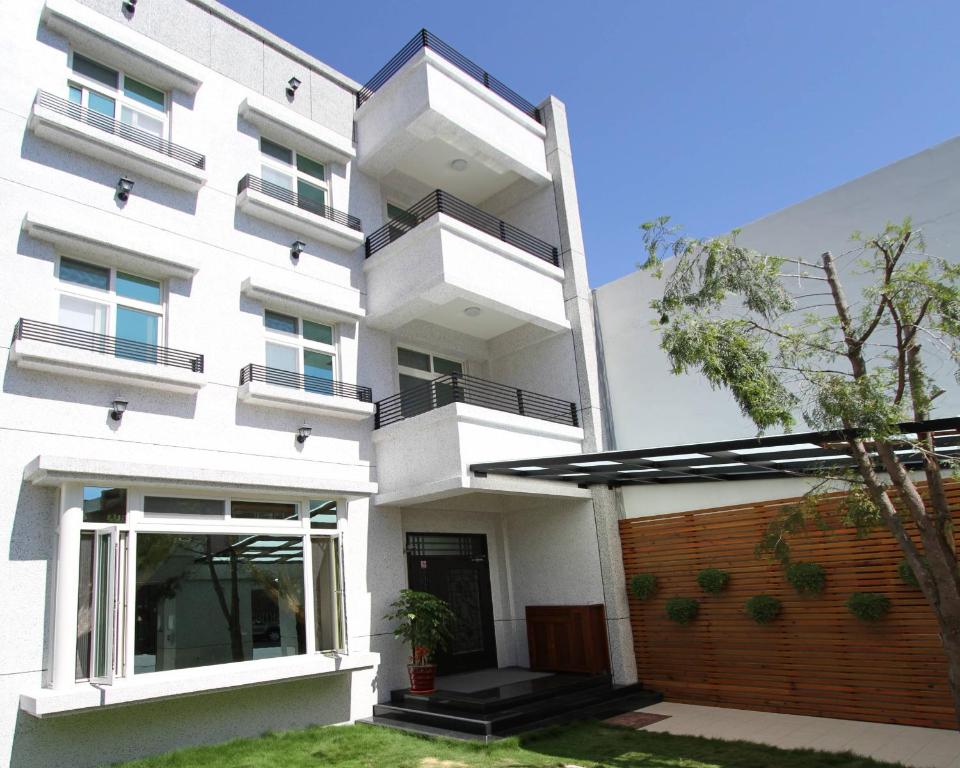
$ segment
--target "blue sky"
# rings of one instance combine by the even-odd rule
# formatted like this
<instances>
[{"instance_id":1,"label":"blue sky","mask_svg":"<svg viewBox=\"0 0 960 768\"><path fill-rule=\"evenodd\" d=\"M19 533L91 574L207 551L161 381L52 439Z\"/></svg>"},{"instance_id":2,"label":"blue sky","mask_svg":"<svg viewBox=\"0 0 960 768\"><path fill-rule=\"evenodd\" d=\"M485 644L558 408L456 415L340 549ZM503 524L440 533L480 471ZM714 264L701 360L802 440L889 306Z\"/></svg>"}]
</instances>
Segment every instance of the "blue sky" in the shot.
<instances>
[{"instance_id":1,"label":"blue sky","mask_svg":"<svg viewBox=\"0 0 960 768\"><path fill-rule=\"evenodd\" d=\"M595 287L630 272L641 257L640 223L666 213L693 234L712 235L743 224L960 133L960 61L956 33L960 26L960 3L937 0L699 0L596 2L521 0L469 3L434 0L319 2L308 0L226 0L227 5L357 80L366 81L419 29L425 26L535 104L552 92L567 104L591 282Z\"/></svg>"}]
</instances>

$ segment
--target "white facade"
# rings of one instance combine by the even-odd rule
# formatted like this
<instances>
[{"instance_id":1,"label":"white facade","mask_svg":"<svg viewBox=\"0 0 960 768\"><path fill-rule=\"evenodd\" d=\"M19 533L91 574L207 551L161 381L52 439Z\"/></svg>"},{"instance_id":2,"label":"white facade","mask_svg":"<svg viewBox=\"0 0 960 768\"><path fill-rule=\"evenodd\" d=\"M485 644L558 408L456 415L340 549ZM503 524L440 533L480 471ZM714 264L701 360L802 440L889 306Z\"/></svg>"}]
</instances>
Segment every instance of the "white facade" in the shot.
<instances>
[{"instance_id":1,"label":"white facade","mask_svg":"<svg viewBox=\"0 0 960 768\"><path fill-rule=\"evenodd\" d=\"M272 730L355 720L405 682L405 652L381 617L407 579L406 532L472 533L487 537L498 665L526 664L525 605L606 603L615 675L628 682L632 667L612 495L545 483L505 483L468 476L468 464L599 448L599 397L592 314L563 104L549 98L540 124L427 50L357 109L358 84L210 0L151 0L131 12L104 0L26 0L8 7L1 34L11 75L0 80L4 109L0 114L0 329L21 328L0 371L0 512L7 619L0 635L0 765L91 765ZM201 607L185 579L166 582L166 597L146 594L145 541L160 545L174 535L193 541L228 536L233 548L272 542L294 585L275 589L276 640L238 639L239 662L178 666L177 627ZM400 391L402 349L456 363L462 374L565 404L554 421L504 406L457 402L374 429L373 404ZM93 632L112 641L116 658L99 683L77 674L81 544L97 532L115 545L116 632ZM366 260L363 239L388 222L388 205L404 207L443 186L466 202L558 249L558 267L458 221L425 223ZM125 519L91 523L85 516L92 487L126 490ZM101 118L104 97L115 103L117 124L152 126L177 147L140 141ZM319 195L332 212L293 202L247 176L274 183L286 172L300 200ZM182 613L154 617L156 646L143 642L144 605L183 603ZM230 625L253 626L256 572ZM313 528L307 512L319 499L336 505L337 521ZM293 519L241 517L239 509L294 509ZM341 547L341 571L317 572L319 556ZM341 620L342 640L323 639L329 610ZM170 512L164 500L184 498L207 512ZM134 182L126 200L116 193L122 177ZM128 403L120 420L110 416L116 399ZM209 596L209 622L224 620ZM403 277L414 277L399 298L393 290ZM271 575L277 559L253 559ZM211 571L225 566L207 551Z\"/></svg>"}]
</instances>

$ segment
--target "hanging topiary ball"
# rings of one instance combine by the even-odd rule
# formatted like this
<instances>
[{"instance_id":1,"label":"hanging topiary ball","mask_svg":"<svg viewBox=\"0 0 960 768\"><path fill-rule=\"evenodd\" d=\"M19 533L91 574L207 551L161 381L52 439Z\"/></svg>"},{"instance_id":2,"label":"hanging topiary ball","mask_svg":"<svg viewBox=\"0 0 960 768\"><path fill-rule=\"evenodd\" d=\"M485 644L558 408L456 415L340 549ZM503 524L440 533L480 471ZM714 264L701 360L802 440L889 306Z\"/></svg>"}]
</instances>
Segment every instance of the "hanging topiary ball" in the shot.
<instances>
[{"instance_id":1,"label":"hanging topiary ball","mask_svg":"<svg viewBox=\"0 0 960 768\"><path fill-rule=\"evenodd\" d=\"M630 581L630 589L632 594L639 600L644 601L653 596L659 589L658 579L654 574L646 573L634 575Z\"/></svg>"},{"instance_id":2,"label":"hanging topiary ball","mask_svg":"<svg viewBox=\"0 0 960 768\"><path fill-rule=\"evenodd\" d=\"M851 613L863 621L872 622L881 621L889 611L891 606L890 599L880 593L860 592L855 592L847 599L847 606Z\"/></svg>"},{"instance_id":3,"label":"hanging topiary ball","mask_svg":"<svg viewBox=\"0 0 960 768\"><path fill-rule=\"evenodd\" d=\"M673 597L668 600L666 604L666 614L670 620L682 625L688 624L694 621L698 614L700 605L697 599L686 597Z\"/></svg>"},{"instance_id":4,"label":"hanging topiary ball","mask_svg":"<svg viewBox=\"0 0 960 768\"><path fill-rule=\"evenodd\" d=\"M768 624L777 619L782 611L782 602L777 598L770 595L763 594L753 596L746 601L745 607L745 611L749 617L759 624Z\"/></svg>"},{"instance_id":5,"label":"hanging topiary ball","mask_svg":"<svg viewBox=\"0 0 960 768\"><path fill-rule=\"evenodd\" d=\"M725 589L729 581L729 574L722 570L715 568L701 570L697 576L697 582L703 591L709 593L714 594L719 593Z\"/></svg>"},{"instance_id":6,"label":"hanging topiary ball","mask_svg":"<svg viewBox=\"0 0 960 768\"><path fill-rule=\"evenodd\" d=\"M788 581L800 595L810 596L821 594L825 588L826 572L823 566L816 563L806 562L797 562L788 566L785 574Z\"/></svg>"}]
</instances>

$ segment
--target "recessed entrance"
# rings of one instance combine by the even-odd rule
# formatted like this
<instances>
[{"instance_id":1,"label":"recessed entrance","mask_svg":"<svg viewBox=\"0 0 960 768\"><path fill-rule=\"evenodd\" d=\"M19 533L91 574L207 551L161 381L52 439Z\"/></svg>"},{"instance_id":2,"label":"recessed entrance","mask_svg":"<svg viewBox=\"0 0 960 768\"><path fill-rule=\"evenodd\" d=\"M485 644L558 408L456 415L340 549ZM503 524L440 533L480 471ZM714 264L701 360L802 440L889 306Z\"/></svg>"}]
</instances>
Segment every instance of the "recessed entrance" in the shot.
<instances>
[{"instance_id":1,"label":"recessed entrance","mask_svg":"<svg viewBox=\"0 0 960 768\"><path fill-rule=\"evenodd\" d=\"M437 656L438 674L450 674L497 666L496 649L486 536L480 534L409 533L406 538L408 582L411 589L430 593L448 602L458 619L449 648Z\"/></svg>"}]
</instances>

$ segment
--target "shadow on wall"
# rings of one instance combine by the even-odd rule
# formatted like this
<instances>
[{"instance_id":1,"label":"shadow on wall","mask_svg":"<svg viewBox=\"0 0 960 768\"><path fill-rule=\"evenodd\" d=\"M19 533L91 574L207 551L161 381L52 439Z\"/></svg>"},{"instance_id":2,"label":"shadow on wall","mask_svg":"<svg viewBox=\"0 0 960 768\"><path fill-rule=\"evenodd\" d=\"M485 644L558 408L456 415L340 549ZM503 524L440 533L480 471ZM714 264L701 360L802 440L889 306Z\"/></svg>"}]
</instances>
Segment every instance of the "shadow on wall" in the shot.
<instances>
[{"instance_id":1,"label":"shadow on wall","mask_svg":"<svg viewBox=\"0 0 960 768\"><path fill-rule=\"evenodd\" d=\"M19 710L17 714L10 759L10 768L49 768L53 766L84 768L126 761L193 746L215 744L238 738L258 737L267 732L346 722L350 719L351 673L321 678L251 687L233 691L184 697L164 701L39 720Z\"/></svg>"}]
</instances>

